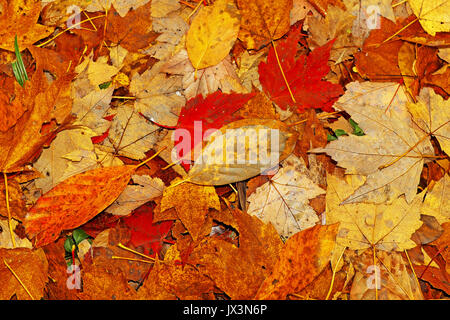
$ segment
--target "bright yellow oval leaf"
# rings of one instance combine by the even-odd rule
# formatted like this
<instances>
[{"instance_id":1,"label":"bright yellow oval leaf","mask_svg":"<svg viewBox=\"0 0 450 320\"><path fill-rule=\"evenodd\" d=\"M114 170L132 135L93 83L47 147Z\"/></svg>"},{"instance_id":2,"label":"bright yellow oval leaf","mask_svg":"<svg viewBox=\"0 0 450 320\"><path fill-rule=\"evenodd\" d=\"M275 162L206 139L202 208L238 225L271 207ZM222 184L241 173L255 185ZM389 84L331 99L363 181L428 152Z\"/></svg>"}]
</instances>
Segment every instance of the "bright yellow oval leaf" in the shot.
<instances>
[{"instance_id":1,"label":"bright yellow oval leaf","mask_svg":"<svg viewBox=\"0 0 450 320\"><path fill-rule=\"evenodd\" d=\"M225 0L218 0L212 6L204 7L194 19L187 34L186 45L189 57L195 69L201 69L216 65L226 57L231 49L238 35L240 24L240 15L238 10L233 1Z\"/></svg>"}]
</instances>

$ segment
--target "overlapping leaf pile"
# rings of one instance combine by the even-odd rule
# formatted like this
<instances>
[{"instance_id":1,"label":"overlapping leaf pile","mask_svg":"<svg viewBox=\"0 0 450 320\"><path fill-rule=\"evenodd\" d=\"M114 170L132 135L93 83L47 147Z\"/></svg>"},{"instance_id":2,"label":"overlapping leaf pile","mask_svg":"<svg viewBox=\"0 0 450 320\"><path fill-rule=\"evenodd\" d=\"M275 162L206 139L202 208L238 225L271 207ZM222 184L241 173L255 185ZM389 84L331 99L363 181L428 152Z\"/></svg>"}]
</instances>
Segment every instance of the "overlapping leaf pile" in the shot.
<instances>
[{"instance_id":1,"label":"overlapping leaf pile","mask_svg":"<svg viewBox=\"0 0 450 320\"><path fill-rule=\"evenodd\" d=\"M94 1L86 0L0 0L0 191L0 299L444 299L450 296L450 176L450 3L446 0L279 0L185 0ZM233 159L260 159L263 146L276 156L277 162L211 162L227 142L240 142L243 148L230 148ZM262 139L252 146L245 137L262 130L278 131L277 140ZM29 75L22 87L15 77L18 66Z\"/></svg>"}]
</instances>

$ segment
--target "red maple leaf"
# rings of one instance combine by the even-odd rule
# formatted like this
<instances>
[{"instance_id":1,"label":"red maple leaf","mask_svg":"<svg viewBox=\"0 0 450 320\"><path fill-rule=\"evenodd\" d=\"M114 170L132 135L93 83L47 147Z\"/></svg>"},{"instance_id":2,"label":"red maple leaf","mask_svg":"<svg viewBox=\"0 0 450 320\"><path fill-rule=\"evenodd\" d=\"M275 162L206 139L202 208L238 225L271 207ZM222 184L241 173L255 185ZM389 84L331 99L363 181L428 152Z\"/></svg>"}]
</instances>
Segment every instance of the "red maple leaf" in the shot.
<instances>
[{"instance_id":1,"label":"red maple leaf","mask_svg":"<svg viewBox=\"0 0 450 320\"><path fill-rule=\"evenodd\" d=\"M302 55L295 60L295 55L297 51L297 44L300 38L301 27L298 27L291 30L286 39L277 42L276 48L281 65L296 102L295 104L291 97L277 61L273 47L269 50L267 61L259 63L259 72L261 85L272 101L276 103L279 107L285 110L289 106L297 106L299 113L308 108L319 108L328 112L332 111L332 105L343 92L342 86L321 80L328 74L330 69L327 63L334 40L330 41L325 45L314 50L308 55Z\"/></svg>"},{"instance_id":2,"label":"red maple leaf","mask_svg":"<svg viewBox=\"0 0 450 320\"><path fill-rule=\"evenodd\" d=\"M205 132L210 129L219 129L223 126L231 122L241 119L242 118L232 114L242 107L249 100L257 93L243 94L232 93L230 94L225 94L219 91L217 91L204 98L201 93L188 101L181 111L176 128L177 130L184 129L190 134L184 136L181 131L175 132L175 142L178 154L181 150L179 142L183 143L182 154L177 155L181 158L186 159L181 163L187 171L190 165L189 162L190 156L186 157L195 146L212 133L211 131ZM180 138L188 137L191 141L184 141Z\"/></svg>"},{"instance_id":3,"label":"red maple leaf","mask_svg":"<svg viewBox=\"0 0 450 320\"><path fill-rule=\"evenodd\" d=\"M165 239L173 224L173 221L166 221L155 223L153 223L153 209L154 205L147 203L138 208L133 211L132 215L123 219L124 224L130 229L131 233L130 243L135 247L142 246L146 254L150 254L150 250L154 254L159 254Z\"/></svg>"}]
</instances>

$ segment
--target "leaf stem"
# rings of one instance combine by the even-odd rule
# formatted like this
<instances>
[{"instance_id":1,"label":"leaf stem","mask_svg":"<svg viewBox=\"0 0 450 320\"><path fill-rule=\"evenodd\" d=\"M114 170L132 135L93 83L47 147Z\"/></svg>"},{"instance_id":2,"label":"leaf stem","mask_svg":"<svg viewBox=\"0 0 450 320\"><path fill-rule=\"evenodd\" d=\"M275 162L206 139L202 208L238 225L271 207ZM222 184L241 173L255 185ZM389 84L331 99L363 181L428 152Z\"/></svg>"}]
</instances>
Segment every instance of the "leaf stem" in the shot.
<instances>
[{"instance_id":1,"label":"leaf stem","mask_svg":"<svg viewBox=\"0 0 450 320\"><path fill-rule=\"evenodd\" d=\"M3 173L5 188L5 195L6 205L8 217L8 223L11 239L13 246L14 249L16 246L16 244L14 234L12 227L11 213L10 209L9 200L9 191L8 184L7 175L4 171Z\"/></svg>"},{"instance_id":2,"label":"leaf stem","mask_svg":"<svg viewBox=\"0 0 450 320\"><path fill-rule=\"evenodd\" d=\"M271 41L274 51L277 61L280 70L283 78L286 84L288 90L290 94L291 98L294 103L296 103L296 101L294 97L288 82L282 67L277 51L275 44L273 40L271 40Z\"/></svg>"},{"instance_id":3,"label":"leaf stem","mask_svg":"<svg viewBox=\"0 0 450 320\"><path fill-rule=\"evenodd\" d=\"M21 280L11 267L8 264L4 258L3 261L6 266L11 272L21 285L33 301L34 300L36 299L33 296Z\"/></svg>"},{"instance_id":4,"label":"leaf stem","mask_svg":"<svg viewBox=\"0 0 450 320\"><path fill-rule=\"evenodd\" d=\"M136 168L137 168L145 164L160 154L160 153L168 147L165 146L149 158L137 165L136 164Z\"/></svg>"}]
</instances>

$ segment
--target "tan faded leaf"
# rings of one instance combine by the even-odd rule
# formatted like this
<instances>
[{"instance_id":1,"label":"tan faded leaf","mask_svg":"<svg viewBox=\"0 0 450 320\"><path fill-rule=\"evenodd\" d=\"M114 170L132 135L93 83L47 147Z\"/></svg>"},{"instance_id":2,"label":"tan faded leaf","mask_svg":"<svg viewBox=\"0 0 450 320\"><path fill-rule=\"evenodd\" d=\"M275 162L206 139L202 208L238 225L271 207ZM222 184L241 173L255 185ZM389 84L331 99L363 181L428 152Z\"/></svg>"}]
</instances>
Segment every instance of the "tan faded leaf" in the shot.
<instances>
[{"instance_id":1,"label":"tan faded leaf","mask_svg":"<svg viewBox=\"0 0 450 320\"><path fill-rule=\"evenodd\" d=\"M200 94L201 94L205 97L209 94L214 92L219 89L224 93L229 93L232 91L239 93L245 93L246 89L241 85L240 80L232 64L229 56L228 56L215 66L199 70L195 74L195 70L188 57L187 50L181 50L175 55L162 67L161 71L171 74L183 75L183 80L182 80L185 98L188 100Z\"/></svg>"},{"instance_id":2,"label":"tan faded leaf","mask_svg":"<svg viewBox=\"0 0 450 320\"><path fill-rule=\"evenodd\" d=\"M326 147L312 150L314 152L325 152L338 162L338 165L345 168L347 174L359 174L367 176L366 182L352 194L347 195L347 198L342 198L343 203L354 203L362 201L380 203L392 201L404 193L409 204L416 195L425 155L435 155L429 139L418 136L412 126L411 116L406 108L407 98L401 89L397 91L397 85L392 83L354 82L347 85L347 93L336 102L335 107L350 114L352 118L361 127L365 134L364 136L351 135L347 136L341 136L338 140L330 142Z\"/></svg>"},{"instance_id":3,"label":"tan faded leaf","mask_svg":"<svg viewBox=\"0 0 450 320\"><path fill-rule=\"evenodd\" d=\"M355 266L356 272L350 292L350 299L355 300L374 300L377 298L380 300L422 300L423 296L415 275L412 271L410 265L406 259L402 257L401 253L380 251L376 253L378 273L375 275L376 270L374 265L373 254L372 250L366 250L360 256L356 256L353 260L353 265ZM377 294L375 289L378 284Z\"/></svg>"},{"instance_id":4,"label":"tan faded leaf","mask_svg":"<svg viewBox=\"0 0 450 320\"><path fill-rule=\"evenodd\" d=\"M450 192L450 178L447 174L434 185L432 190L427 192L421 211L423 214L435 216L440 224L450 221L450 200L449 196Z\"/></svg>"},{"instance_id":5,"label":"tan faded leaf","mask_svg":"<svg viewBox=\"0 0 450 320\"><path fill-rule=\"evenodd\" d=\"M162 180L158 178L152 178L147 175L133 175L132 178L134 184L126 186L125 188L119 196L105 211L114 215L124 216L130 214L135 209L147 202L162 195L164 187L164 184Z\"/></svg>"},{"instance_id":6,"label":"tan faded leaf","mask_svg":"<svg viewBox=\"0 0 450 320\"><path fill-rule=\"evenodd\" d=\"M450 100L445 100L439 95L429 88L424 88L420 93L418 99L418 103L414 104L410 103L407 105L409 110L413 117L413 121L421 130L420 135L423 136L429 134L433 135L438 141L442 149L445 153L450 154Z\"/></svg>"},{"instance_id":7,"label":"tan faded leaf","mask_svg":"<svg viewBox=\"0 0 450 320\"><path fill-rule=\"evenodd\" d=\"M145 158L145 152L149 151L154 145L166 135L166 132L159 127L153 124L142 116L131 106L127 104L119 107L112 121L108 137L102 142L101 146L102 150L106 151L115 155L122 155L137 160Z\"/></svg>"},{"instance_id":8,"label":"tan faded leaf","mask_svg":"<svg viewBox=\"0 0 450 320\"><path fill-rule=\"evenodd\" d=\"M311 180L312 174L307 168L303 160L291 154L283 163L283 167L266 183L255 190L246 201L250 202L247 212L260 218L264 222L273 224L282 238L287 238L300 231L314 226L319 220L318 215L309 204L309 200L326 192L320 188Z\"/></svg>"},{"instance_id":9,"label":"tan faded leaf","mask_svg":"<svg viewBox=\"0 0 450 320\"><path fill-rule=\"evenodd\" d=\"M214 236L204 239L194 250L190 256L188 262L198 265L198 270L209 277L215 282L217 287L224 291L232 299L252 299L263 282L268 277L276 262L280 251L283 245L276 231L271 224L265 224L256 217L247 214L236 209L230 211L235 224L233 226L239 233L239 246Z\"/></svg>"},{"instance_id":10,"label":"tan faded leaf","mask_svg":"<svg viewBox=\"0 0 450 320\"><path fill-rule=\"evenodd\" d=\"M136 111L141 113L147 118L159 124L167 126L176 126L179 112L186 102L185 98L181 95L180 90L182 90L182 82L181 78L176 76L168 77L164 74L160 73L153 75L151 69L141 75L137 74L133 77L130 86L130 91L136 98L134 105Z\"/></svg>"},{"instance_id":11,"label":"tan faded leaf","mask_svg":"<svg viewBox=\"0 0 450 320\"><path fill-rule=\"evenodd\" d=\"M4 0L0 0L0 48L9 51L14 51L14 41L16 34L19 47L22 50L41 39L45 38L53 32L54 28L50 27L47 27L37 23L40 15L41 7L40 1L36 0L18 0L14 1Z\"/></svg>"}]
</instances>

